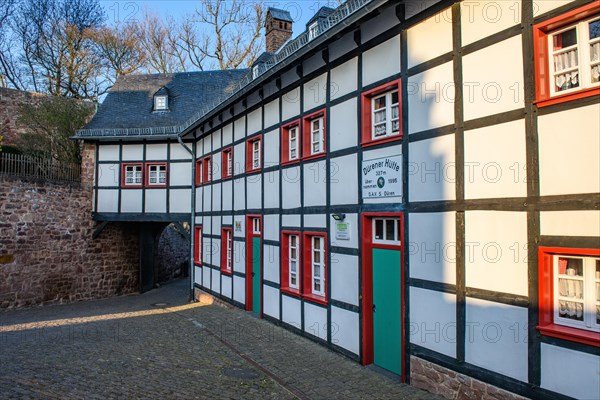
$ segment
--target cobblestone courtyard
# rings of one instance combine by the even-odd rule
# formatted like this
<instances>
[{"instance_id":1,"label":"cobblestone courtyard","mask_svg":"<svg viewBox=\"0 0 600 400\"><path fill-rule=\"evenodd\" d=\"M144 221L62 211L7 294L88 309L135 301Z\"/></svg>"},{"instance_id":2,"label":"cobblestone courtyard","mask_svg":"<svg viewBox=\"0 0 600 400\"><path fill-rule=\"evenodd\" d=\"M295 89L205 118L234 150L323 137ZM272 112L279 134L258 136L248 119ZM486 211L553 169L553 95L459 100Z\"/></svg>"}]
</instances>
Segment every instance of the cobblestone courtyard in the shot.
<instances>
[{"instance_id":1,"label":"cobblestone courtyard","mask_svg":"<svg viewBox=\"0 0 600 400\"><path fill-rule=\"evenodd\" d=\"M179 281L145 294L41 308L0 312L0 398L137 399L164 399L187 398L210 399L365 399L429 399L435 397L359 365L308 340L267 322L255 318L243 311L198 303L188 304L187 281Z\"/></svg>"}]
</instances>

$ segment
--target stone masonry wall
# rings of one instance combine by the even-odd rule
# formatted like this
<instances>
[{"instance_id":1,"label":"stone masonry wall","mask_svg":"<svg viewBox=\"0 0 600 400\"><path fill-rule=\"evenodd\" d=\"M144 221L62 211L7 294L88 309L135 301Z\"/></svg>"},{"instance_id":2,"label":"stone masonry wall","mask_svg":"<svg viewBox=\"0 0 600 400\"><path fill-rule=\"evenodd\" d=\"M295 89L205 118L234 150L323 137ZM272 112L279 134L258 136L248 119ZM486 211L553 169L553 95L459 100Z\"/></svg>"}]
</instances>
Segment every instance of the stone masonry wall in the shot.
<instances>
[{"instance_id":1,"label":"stone masonry wall","mask_svg":"<svg viewBox=\"0 0 600 400\"><path fill-rule=\"evenodd\" d=\"M24 104L37 104L46 96L42 94L28 92L5 88L0 88L0 135L4 137L3 144L7 146L15 146L17 137L21 134L28 131L27 127L17 122L19 114L19 108Z\"/></svg>"},{"instance_id":2,"label":"stone masonry wall","mask_svg":"<svg viewBox=\"0 0 600 400\"><path fill-rule=\"evenodd\" d=\"M425 390L447 399L468 400L524 400L525 398L497 387L472 378L414 356L411 356L410 362L411 374L411 385Z\"/></svg>"},{"instance_id":3,"label":"stone masonry wall","mask_svg":"<svg viewBox=\"0 0 600 400\"><path fill-rule=\"evenodd\" d=\"M58 303L112 296L134 292L138 290L139 258L138 230L134 225L109 223L96 239L92 239L96 224L91 217L93 167L86 163L93 165L94 147L86 144L83 155L82 182L80 186L74 186L28 181L0 176L0 309L54 303Z\"/></svg>"}]
</instances>

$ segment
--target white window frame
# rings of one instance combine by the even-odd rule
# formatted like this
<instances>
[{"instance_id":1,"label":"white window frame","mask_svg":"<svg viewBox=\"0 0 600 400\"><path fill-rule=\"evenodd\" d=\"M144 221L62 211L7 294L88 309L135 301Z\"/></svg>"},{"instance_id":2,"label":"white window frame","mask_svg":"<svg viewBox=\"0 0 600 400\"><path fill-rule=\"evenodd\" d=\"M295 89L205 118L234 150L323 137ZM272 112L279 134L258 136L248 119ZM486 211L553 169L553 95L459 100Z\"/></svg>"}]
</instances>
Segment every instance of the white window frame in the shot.
<instances>
[{"instance_id":1,"label":"white window frame","mask_svg":"<svg viewBox=\"0 0 600 400\"><path fill-rule=\"evenodd\" d=\"M129 186L139 186L143 184L143 169L142 165L125 165L124 171L125 175L124 180L124 185ZM131 177L127 177L129 172L132 173ZM127 170L131 169L131 171Z\"/></svg>"},{"instance_id":2,"label":"white window frame","mask_svg":"<svg viewBox=\"0 0 600 400\"><path fill-rule=\"evenodd\" d=\"M371 97L371 136L372 140L376 140L388 137L396 136L400 134L400 111L399 107L400 99L398 90L393 90L382 94ZM376 123L375 120L375 114L381 111L385 111L385 121ZM376 131L375 126L385 124L385 135L375 135ZM385 98L385 108L375 109L376 99ZM398 103L392 103L392 96L394 93L398 93ZM392 110L395 106L397 110L397 118L392 118ZM398 130L394 131L392 129L394 121L398 121Z\"/></svg>"},{"instance_id":3,"label":"white window frame","mask_svg":"<svg viewBox=\"0 0 600 400\"><path fill-rule=\"evenodd\" d=\"M288 133L288 154L289 160L295 160L299 159L298 144L299 138L298 133L299 135L299 131L298 126L294 126L289 128ZM296 155L292 155L292 150L294 150ZM294 135L294 137L292 140L292 135ZM293 143L294 145L291 144Z\"/></svg>"},{"instance_id":4,"label":"white window frame","mask_svg":"<svg viewBox=\"0 0 600 400\"><path fill-rule=\"evenodd\" d=\"M311 239L311 293L318 296L325 297L325 253L324 249L325 245L325 238L322 236L312 236ZM320 245L318 251L320 257L320 262L315 262L315 241L319 241ZM315 281L319 281L320 290L315 290ZM315 267L318 266L320 273L318 277L315 273Z\"/></svg>"},{"instance_id":5,"label":"white window frame","mask_svg":"<svg viewBox=\"0 0 600 400\"><path fill-rule=\"evenodd\" d=\"M196 243L196 250L197 262L200 264L202 264L202 229L201 227L197 227L197 232L199 232L198 237L197 239L199 243Z\"/></svg>"},{"instance_id":6,"label":"white window frame","mask_svg":"<svg viewBox=\"0 0 600 400\"><path fill-rule=\"evenodd\" d=\"M211 182L212 180L212 172L213 174L212 165L212 157L208 156L209 157L205 157L204 161L207 161L207 168L206 183Z\"/></svg>"},{"instance_id":7,"label":"white window frame","mask_svg":"<svg viewBox=\"0 0 600 400\"><path fill-rule=\"evenodd\" d=\"M564 27L547 35L548 57L548 62L550 74L549 80L550 86L550 96L555 96L575 92L589 88L600 86L600 80L597 82L592 82L592 69L594 65L600 67L600 59L594 62L591 61L590 44L600 43L600 38L589 40L589 24L596 21L600 20L600 16L595 16ZM577 49L577 68L572 68L573 71L578 71L579 86L564 90L556 90L556 81L555 76L563 74L572 69L562 71L557 73L554 67L554 55L562 53L567 53L572 49ZM557 35L573 29L576 29L577 44L571 47L554 51L553 46L553 38Z\"/></svg>"},{"instance_id":8,"label":"white window frame","mask_svg":"<svg viewBox=\"0 0 600 400\"><path fill-rule=\"evenodd\" d=\"M397 246L401 245L401 232L399 232L401 226L399 217L377 217L372 219L372 243L377 244L395 245ZM383 221L383 239L376 238L376 229L377 221ZM387 223L394 223L394 237L390 239L387 236Z\"/></svg>"},{"instance_id":9,"label":"white window frame","mask_svg":"<svg viewBox=\"0 0 600 400\"><path fill-rule=\"evenodd\" d=\"M261 167L261 162L260 164L261 156L261 142L260 140L256 140L252 142L252 168L253 170L258 169Z\"/></svg>"},{"instance_id":10,"label":"white window frame","mask_svg":"<svg viewBox=\"0 0 600 400\"><path fill-rule=\"evenodd\" d=\"M167 110L168 108L168 97L164 95L159 95L161 96L155 96L154 99L154 109L159 111L162 110Z\"/></svg>"},{"instance_id":11,"label":"white window frame","mask_svg":"<svg viewBox=\"0 0 600 400\"><path fill-rule=\"evenodd\" d=\"M316 22L311 23L308 28L308 37L309 41L314 39L314 38L318 36L318 21L314 21Z\"/></svg>"},{"instance_id":12,"label":"white window frame","mask_svg":"<svg viewBox=\"0 0 600 400\"><path fill-rule=\"evenodd\" d=\"M252 218L252 230L253 234L261 234L260 223L260 218L254 218L256 217Z\"/></svg>"},{"instance_id":13,"label":"white window frame","mask_svg":"<svg viewBox=\"0 0 600 400\"><path fill-rule=\"evenodd\" d=\"M228 150L226 154L227 166L226 175L227 177L231 177L233 174L233 152L231 148L230 150Z\"/></svg>"},{"instance_id":14,"label":"white window frame","mask_svg":"<svg viewBox=\"0 0 600 400\"><path fill-rule=\"evenodd\" d=\"M597 321L597 308L600 307L600 276L596 276L596 262L600 262L600 257L563 254L557 254L552 256L553 280L553 303L554 307L553 318L555 324L595 332L600 332L600 325ZM564 275L559 273L559 258L577 259L582 260L583 269L582 276L569 274L569 268ZM561 310L560 303L561 301L573 304L582 304L582 313L583 321L580 321L561 316ZM561 280L563 281L562 286L563 290L566 290L568 295L573 291L575 295L573 296L561 296ZM577 310L574 311L569 308L567 312L573 312L577 316ZM577 284L581 281L581 285Z\"/></svg>"},{"instance_id":15,"label":"white window frame","mask_svg":"<svg viewBox=\"0 0 600 400\"><path fill-rule=\"evenodd\" d=\"M232 270L232 230L227 228L226 233L226 252L225 261L226 263L225 268L227 272L231 272Z\"/></svg>"},{"instance_id":16,"label":"white window frame","mask_svg":"<svg viewBox=\"0 0 600 400\"><path fill-rule=\"evenodd\" d=\"M166 185L166 165L158 164L153 164L148 166L148 186L159 186ZM156 182L152 182L153 174L155 175ZM161 178L161 168L163 173Z\"/></svg>"},{"instance_id":17,"label":"white window frame","mask_svg":"<svg viewBox=\"0 0 600 400\"><path fill-rule=\"evenodd\" d=\"M198 174L199 172L199 178L198 180L200 184L203 184L204 182L204 161L202 158L199 163L199 169Z\"/></svg>"},{"instance_id":18,"label":"white window frame","mask_svg":"<svg viewBox=\"0 0 600 400\"><path fill-rule=\"evenodd\" d=\"M310 120L310 135L311 151L311 155L319 154L324 152L324 117L319 117ZM313 123L316 121L320 122L319 123L319 128L315 130L313 127ZM318 147L318 151L315 151L314 148L317 143ZM315 133L317 134L317 140L314 139Z\"/></svg>"},{"instance_id":19,"label":"white window frame","mask_svg":"<svg viewBox=\"0 0 600 400\"><path fill-rule=\"evenodd\" d=\"M299 235L292 234L288 236L288 282L289 288L295 289L299 289L299 272L300 266L299 262L300 246L300 241ZM292 265L293 261L295 264L295 273L292 272ZM292 257L292 250L295 250L296 257ZM294 247L292 243L294 237L296 244ZM295 277L296 283L291 282L293 277Z\"/></svg>"}]
</instances>

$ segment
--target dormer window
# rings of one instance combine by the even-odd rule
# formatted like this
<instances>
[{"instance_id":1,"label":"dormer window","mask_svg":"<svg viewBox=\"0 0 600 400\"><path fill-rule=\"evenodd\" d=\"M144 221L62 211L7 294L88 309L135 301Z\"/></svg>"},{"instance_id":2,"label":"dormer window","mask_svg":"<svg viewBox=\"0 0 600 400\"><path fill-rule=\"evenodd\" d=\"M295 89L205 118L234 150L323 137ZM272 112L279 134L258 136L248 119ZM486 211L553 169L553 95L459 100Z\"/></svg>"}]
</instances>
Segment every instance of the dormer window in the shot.
<instances>
[{"instance_id":1,"label":"dormer window","mask_svg":"<svg viewBox=\"0 0 600 400\"><path fill-rule=\"evenodd\" d=\"M168 99L166 95L156 95L154 98L154 110L156 111L167 110L168 108Z\"/></svg>"},{"instance_id":2,"label":"dormer window","mask_svg":"<svg viewBox=\"0 0 600 400\"><path fill-rule=\"evenodd\" d=\"M318 34L318 22L312 22L314 23L310 24L308 29L309 39L310 40L314 39Z\"/></svg>"}]
</instances>

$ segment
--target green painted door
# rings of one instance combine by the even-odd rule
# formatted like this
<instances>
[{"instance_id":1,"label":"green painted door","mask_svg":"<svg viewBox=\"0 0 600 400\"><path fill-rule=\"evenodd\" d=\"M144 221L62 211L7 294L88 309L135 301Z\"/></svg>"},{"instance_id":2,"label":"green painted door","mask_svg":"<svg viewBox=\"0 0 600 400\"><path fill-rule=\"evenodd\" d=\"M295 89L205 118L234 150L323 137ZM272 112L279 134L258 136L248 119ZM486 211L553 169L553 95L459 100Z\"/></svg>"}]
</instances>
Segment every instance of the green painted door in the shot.
<instances>
[{"instance_id":1,"label":"green painted door","mask_svg":"<svg viewBox=\"0 0 600 400\"><path fill-rule=\"evenodd\" d=\"M252 242L253 246L252 255L252 309L255 314L260 315L260 307L261 303L260 301L261 279L260 272L261 250L260 244L261 242L260 237L253 237Z\"/></svg>"},{"instance_id":2,"label":"green painted door","mask_svg":"<svg viewBox=\"0 0 600 400\"><path fill-rule=\"evenodd\" d=\"M399 375L401 374L401 336L401 258L400 251L374 248L372 257L373 279L373 334L374 364Z\"/></svg>"}]
</instances>

